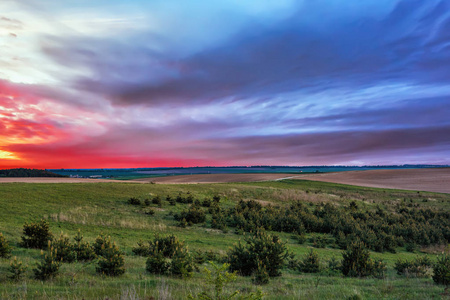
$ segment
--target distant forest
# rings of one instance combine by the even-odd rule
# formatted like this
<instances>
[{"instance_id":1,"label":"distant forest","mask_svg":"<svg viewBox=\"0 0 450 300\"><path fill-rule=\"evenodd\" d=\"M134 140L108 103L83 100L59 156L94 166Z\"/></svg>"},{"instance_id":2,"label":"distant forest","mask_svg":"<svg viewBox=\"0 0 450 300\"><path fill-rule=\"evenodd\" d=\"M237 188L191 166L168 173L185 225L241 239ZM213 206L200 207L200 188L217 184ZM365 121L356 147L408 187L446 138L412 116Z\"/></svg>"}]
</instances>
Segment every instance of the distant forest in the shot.
<instances>
[{"instance_id":1,"label":"distant forest","mask_svg":"<svg viewBox=\"0 0 450 300\"><path fill-rule=\"evenodd\" d=\"M0 177L68 177L63 175L58 174L45 170L35 169L18 168L14 169L0 170Z\"/></svg>"}]
</instances>

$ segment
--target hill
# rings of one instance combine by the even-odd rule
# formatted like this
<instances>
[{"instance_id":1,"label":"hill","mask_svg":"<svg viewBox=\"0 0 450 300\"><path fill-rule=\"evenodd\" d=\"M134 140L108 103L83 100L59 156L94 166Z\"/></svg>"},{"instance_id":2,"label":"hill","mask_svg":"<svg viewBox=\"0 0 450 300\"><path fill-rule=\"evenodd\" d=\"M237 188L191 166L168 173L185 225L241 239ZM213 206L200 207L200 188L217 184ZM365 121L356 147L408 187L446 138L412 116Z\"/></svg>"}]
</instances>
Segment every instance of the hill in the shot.
<instances>
[{"instance_id":1,"label":"hill","mask_svg":"<svg viewBox=\"0 0 450 300\"><path fill-rule=\"evenodd\" d=\"M14 168L16 169L10 169L0 170L0 177L67 177L67 176L54 173L46 170L36 169L18 168Z\"/></svg>"}]
</instances>

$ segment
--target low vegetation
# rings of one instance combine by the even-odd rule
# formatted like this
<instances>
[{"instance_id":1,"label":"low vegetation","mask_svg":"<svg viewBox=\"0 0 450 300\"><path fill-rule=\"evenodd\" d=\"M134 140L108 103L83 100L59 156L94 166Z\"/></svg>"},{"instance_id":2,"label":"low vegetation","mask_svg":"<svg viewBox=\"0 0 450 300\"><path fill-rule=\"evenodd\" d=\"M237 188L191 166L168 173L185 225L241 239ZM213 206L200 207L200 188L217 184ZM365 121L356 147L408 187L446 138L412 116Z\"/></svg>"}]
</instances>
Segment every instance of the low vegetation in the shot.
<instances>
[{"instance_id":1,"label":"low vegetation","mask_svg":"<svg viewBox=\"0 0 450 300\"><path fill-rule=\"evenodd\" d=\"M4 190L0 190L0 203L4 209L0 214L0 298L129 298L130 293L140 298L191 299L277 299L391 298L422 299L440 297L449 281L449 259L447 246L450 238L449 195L348 187L332 184L285 180L280 182L196 185L149 185L125 183L65 184L4 184ZM26 290L17 288L25 284ZM17 201L11 201L13 194Z\"/></svg>"}]
</instances>

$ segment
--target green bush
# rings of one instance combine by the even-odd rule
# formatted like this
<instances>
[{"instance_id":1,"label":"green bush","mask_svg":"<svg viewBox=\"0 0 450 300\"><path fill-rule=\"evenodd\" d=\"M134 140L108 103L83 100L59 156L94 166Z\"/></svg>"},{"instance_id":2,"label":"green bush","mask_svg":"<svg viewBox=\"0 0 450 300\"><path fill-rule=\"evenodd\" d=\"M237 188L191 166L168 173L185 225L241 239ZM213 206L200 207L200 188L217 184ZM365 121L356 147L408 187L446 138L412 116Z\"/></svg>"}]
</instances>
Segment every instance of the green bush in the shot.
<instances>
[{"instance_id":1,"label":"green bush","mask_svg":"<svg viewBox=\"0 0 450 300\"><path fill-rule=\"evenodd\" d=\"M50 232L49 225L48 221L41 219L40 221L29 223L25 223L23 228L23 232L21 246L28 248L33 248L44 249L48 245L48 241L52 241L52 233Z\"/></svg>"},{"instance_id":2,"label":"green bush","mask_svg":"<svg viewBox=\"0 0 450 300\"><path fill-rule=\"evenodd\" d=\"M258 269L258 262L266 266L270 277L278 276L281 275L280 269L281 269L288 254L285 244L280 240L278 236L274 235L273 236L259 230L257 233L246 239L246 244L244 247L240 242L231 249L228 254L228 263L229 261L231 271L236 271L245 276L249 276Z\"/></svg>"},{"instance_id":3,"label":"green bush","mask_svg":"<svg viewBox=\"0 0 450 300\"><path fill-rule=\"evenodd\" d=\"M149 242L149 244L150 252L157 251L161 252L164 256L165 257L171 258L174 256L178 249L180 249L184 248L184 242L180 241L176 236L172 234L168 236L161 236L157 234L156 233L154 240Z\"/></svg>"},{"instance_id":4,"label":"green bush","mask_svg":"<svg viewBox=\"0 0 450 300\"><path fill-rule=\"evenodd\" d=\"M173 198L168 195L166 198L166 202L167 200L171 206L176 206L176 199Z\"/></svg>"},{"instance_id":5,"label":"green bush","mask_svg":"<svg viewBox=\"0 0 450 300\"><path fill-rule=\"evenodd\" d=\"M299 269L301 272L308 273L318 273L320 270L320 260L318 255L317 252L312 249L311 249L300 262Z\"/></svg>"},{"instance_id":6,"label":"green bush","mask_svg":"<svg viewBox=\"0 0 450 300\"><path fill-rule=\"evenodd\" d=\"M152 216L153 215L156 213L154 209L150 208L149 208L145 210L144 213L144 214Z\"/></svg>"},{"instance_id":7,"label":"green bush","mask_svg":"<svg viewBox=\"0 0 450 300\"><path fill-rule=\"evenodd\" d=\"M170 263L170 265L169 270L171 275L180 276L178 277L183 277L183 278L192 276L192 273L194 269L194 263L192 258L187 248L183 247L182 248L178 248L175 252Z\"/></svg>"},{"instance_id":8,"label":"green bush","mask_svg":"<svg viewBox=\"0 0 450 300\"><path fill-rule=\"evenodd\" d=\"M384 273L386 269L386 265L383 261L379 260L374 261L370 256L369 250L367 250L363 242L357 241L351 244L346 251L343 251L342 272L345 276L356 277L374 276L378 278L384 277Z\"/></svg>"},{"instance_id":9,"label":"green bush","mask_svg":"<svg viewBox=\"0 0 450 300\"><path fill-rule=\"evenodd\" d=\"M330 258L327 263L327 271L332 274L337 274L342 272L342 262L337 259L334 256Z\"/></svg>"},{"instance_id":10,"label":"green bush","mask_svg":"<svg viewBox=\"0 0 450 300\"><path fill-rule=\"evenodd\" d=\"M96 268L97 273L100 273L109 276L117 276L121 275L125 273L124 260L124 256L122 251L117 247L115 243L105 243L106 246L103 248L102 255L99 259L98 264Z\"/></svg>"},{"instance_id":11,"label":"green bush","mask_svg":"<svg viewBox=\"0 0 450 300\"><path fill-rule=\"evenodd\" d=\"M183 219L189 224L193 224L204 223L206 220L206 214L205 212L200 206L196 205L191 205L188 210L185 210L179 213L174 215L174 219L178 221L182 221Z\"/></svg>"},{"instance_id":12,"label":"green bush","mask_svg":"<svg viewBox=\"0 0 450 300\"><path fill-rule=\"evenodd\" d=\"M9 258L11 255L11 250L12 250L8 242L3 235L3 233L0 233L0 258Z\"/></svg>"},{"instance_id":13,"label":"green bush","mask_svg":"<svg viewBox=\"0 0 450 300\"><path fill-rule=\"evenodd\" d=\"M133 205L141 205L141 200L135 197L132 197L128 199L127 202L128 204Z\"/></svg>"},{"instance_id":14,"label":"green bush","mask_svg":"<svg viewBox=\"0 0 450 300\"><path fill-rule=\"evenodd\" d=\"M61 264L61 260L57 260L57 255L56 251L49 240L47 250L45 253L42 249L41 252L41 261L37 264L35 269L33 269L34 273L36 279L42 280L46 280L56 276L57 273Z\"/></svg>"},{"instance_id":15,"label":"green bush","mask_svg":"<svg viewBox=\"0 0 450 300\"><path fill-rule=\"evenodd\" d=\"M230 273L226 270L230 267L226 263L220 266L212 263L213 271L211 271L206 268L204 269L207 274L207 283L213 284L213 290L211 293L208 288L195 297L190 294L188 295L188 299L193 300L197 299L200 300L228 300L238 298L236 299L255 300L261 300L263 296L260 290L255 293L240 295L240 291L237 290L228 294L225 293L224 288L228 283L235 281L237 277L236 273Z\"/></svg>"},{"instance_id":16,"label":"green bush","mask_svg":"<svg viewBox=\"0 0 450 300\"><path fill-rule=\"evenodd\" d=\"M327 238L324 236L315 236L311 238L311 241L313 245L313 247L318 248L325 248L327 244Z\"/></svg>"},{"instance_id":17,"label":"green bush","mask_svg":"<svg viewBox=\"0 0 450 300\"><path fill-rule=\"evenodd\" d=\"M25 272L27 268L27 266L23 266L23 265L22 261L18 261L16 256L10 263L10 267L8 269L8 270L10 273L10 275L8 275L8 278L14 281L16 281L20 280L20 279Z\"/></svg>"},{"instance_id":18,"label":"green bush","mask_svg":"<svg viewBox=\"0 0 450 300\"><path fill-rule=\"evenodd\" d=\"M91 247L89 243L83 241L83 237L79 229L77 233L77 234L74 238L75 242L72 247L76 255L76 259L79 261L89 261L95 259L96 257L93 247Z\"/></svg>"},{"instance_id":19,"label":"green bush","mask_svg":"<svg viewBox=\"0 0 450 300\"><path fill-rule=\"evenodd\" d=\"M101 233L96 239L93 245L93 248L96 255L101 256L102 256L106 248L111 248L112 244L111 243L111 238Z\"/></svg>"},{"instance_id":20,"label":"green bush","mask_svg":"<svg viewBox=\"0 0 450 300\"><path fill-rule=\"evenodd\" d=\"M450 283L450 256L447 254L442 254L437 260L433 267L434 275L433 274L433 279L436 284L440 284L448 286Z\"/></svg>"},{"instance_id":21,"label":"green bush","mask_svg":"<svg viewBox=\"0 0 450 300\"><path fill-rule=\"evenodd\" d=\"M137 246L136 246L132 248L132 252L136 255L141 256L148 256L150 253L150 248L149 244L144 242L143 240L139 240L137 243Z\"/></svg>"},{"instance_id":22,"label":"green bush","mask_svg":"<svg viewBox=\"0 0 450 300\"><path fill-rule=\"evenodd\" d=\"M158 205L158 207L162 207L162 201L159 195L156 196L152 198L152 203Z\"/></svg>"},{"instance_id":23,"label":"green bush","mask_svg":"<svg viewBox=\"0 0 450 300\"><path fill-rule=\"evenodd\" d=\"M411 261L400 259L396 260L394 268L397 272L398 275L402 275L418 277L422 277L426 276L428 269L432 267L432 263L426 255L422 257L417 257Z\"/></svg>"},{"instance_id":24,"label":"green bush","mask_svg":"<svg viewBox=\"0 0 450 300\"><path fill-rule=\"evenodd\" d=\"M154 251L148 258L146 262L146 269L149 273L153 274L157 274L161 275L166 274L169 272L169 263L162 253L158 251Z\"/></svg>"},{"instance_id":25,"label":"green bush","mask_svg":"<svg viewBox=\"0 0 450 300\"><path fill-rule=\"evenodd\" d=\"M56 260L69 263L75 261L76 257L76 255L71 244L68 236L63 235L63 233L61 233L59 238L53 241L52 244L55 250L56 254Z\"/></svg>"},{"instance_id":26,"label":"green bush","mask_svg":"<svg viewBox=\"0 0 450 300\"><path fill-rule=\"evenodd\" d=\"M257 269L254 271L252 280L254 284L261 285L267 284L269 283L269 279L270 277L266 266L260 261L258 261Z\"/></svg>"}]
</instances>

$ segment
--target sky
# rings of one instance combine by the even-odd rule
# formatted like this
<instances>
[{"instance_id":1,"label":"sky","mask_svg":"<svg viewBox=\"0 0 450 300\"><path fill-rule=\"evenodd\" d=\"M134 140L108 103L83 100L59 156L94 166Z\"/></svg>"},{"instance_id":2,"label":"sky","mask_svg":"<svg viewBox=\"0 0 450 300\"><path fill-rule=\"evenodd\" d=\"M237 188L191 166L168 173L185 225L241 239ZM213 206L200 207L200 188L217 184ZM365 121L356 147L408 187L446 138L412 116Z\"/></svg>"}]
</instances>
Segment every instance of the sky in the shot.
<instances>
[{"instance_id":1,"label":"sky","mask_svg":"<svg viewBox=\"0 0 450 300\"><path fill-rule=\"evenodd\" d=\"M101 0L0 0L0 168L110 168L255 165L333 165L450 164L450 0L296 0L258 1L226 0L204 1L196 0Z\"/></svg>"}]
</instances>

